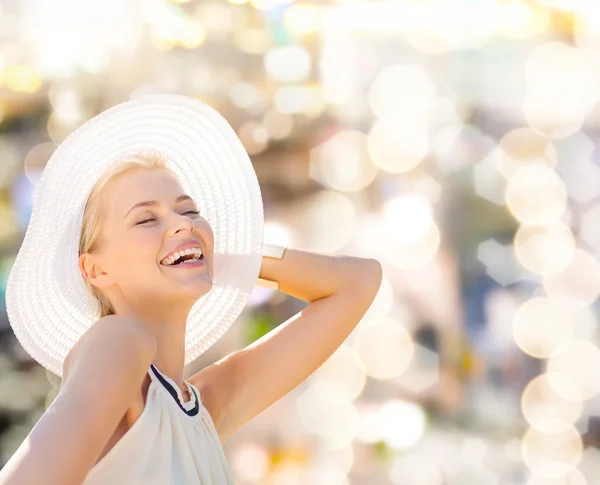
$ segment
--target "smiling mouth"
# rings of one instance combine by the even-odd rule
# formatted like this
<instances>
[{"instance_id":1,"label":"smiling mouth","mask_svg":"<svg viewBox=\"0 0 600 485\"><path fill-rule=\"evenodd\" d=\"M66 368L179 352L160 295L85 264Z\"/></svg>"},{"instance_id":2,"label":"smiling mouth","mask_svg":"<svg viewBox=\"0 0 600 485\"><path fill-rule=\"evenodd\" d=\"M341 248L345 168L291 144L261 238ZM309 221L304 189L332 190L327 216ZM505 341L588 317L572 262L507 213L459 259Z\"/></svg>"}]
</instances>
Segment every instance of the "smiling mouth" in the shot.
<instances>
[{"instance_id":1,"label":"smiling mouth","mask_svg":"<svg viewBox=\"0 0 600 485\"><path fill-rule=\"evenodd\" d=\"M205 265L204 256L202 255L198 258L194 258L184 259L178 262L172 264L168 265L161 264L167 268L188 267L199 267Z\"/></svg>"},{"instance_id":2,"label":"smiling mouth","mask_svg":"<svg viewBox=\"0 0 600 485\"><path fill-rule=\"evenodd\" d=\"M186 263L186 261L195 261L203 259L204 254L200 248L194 248L185 250L165 258L160 262L161 265L166 266L171 266Z\"/></svg>"}]
</instances>

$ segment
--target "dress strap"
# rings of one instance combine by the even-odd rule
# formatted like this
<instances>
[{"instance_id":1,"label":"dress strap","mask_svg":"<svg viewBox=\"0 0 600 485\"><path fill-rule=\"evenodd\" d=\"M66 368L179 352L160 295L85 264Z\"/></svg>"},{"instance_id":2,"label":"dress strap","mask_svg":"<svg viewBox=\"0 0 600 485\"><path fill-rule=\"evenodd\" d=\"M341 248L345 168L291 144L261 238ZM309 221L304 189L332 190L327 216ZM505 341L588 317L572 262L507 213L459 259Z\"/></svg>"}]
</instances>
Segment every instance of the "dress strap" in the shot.
<instances>
[{"instance_id":1,"label":"dress strap","mask_svg":"<svg viewBox=\"0 0 600 485\"><path fill-rule=\"evenodd\" d=\"M190 416L194 416L198 414L199 410L199 398L193 386L186 382L185 383L192 397L190 401L183 403L183 396L180 389L173 380L163 373L153 364L150 365L150 375L153 380L166 389L173 398L183 412Z\"/></svg>"}]
</instances>

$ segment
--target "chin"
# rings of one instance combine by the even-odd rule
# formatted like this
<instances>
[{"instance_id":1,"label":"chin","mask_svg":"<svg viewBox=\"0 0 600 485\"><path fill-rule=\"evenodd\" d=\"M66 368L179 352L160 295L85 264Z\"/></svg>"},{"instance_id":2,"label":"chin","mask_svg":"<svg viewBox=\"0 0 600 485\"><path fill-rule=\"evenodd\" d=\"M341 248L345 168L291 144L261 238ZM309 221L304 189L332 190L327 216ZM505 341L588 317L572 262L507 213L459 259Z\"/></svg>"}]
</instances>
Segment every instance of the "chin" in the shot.
<instances>
[{"instance_id":1,"label":"chin","mask_svg":"<svg viewBox=\"0 0 600 485\"><path fill-rule=\"evenodd\" d=\"M186 287L183 291L189 294L192 298L196 300L201 298L207 294L211 291L213 286L212 281L203 281L198 284L190 285L186 285Z\"/></svg>"}]
</instances>

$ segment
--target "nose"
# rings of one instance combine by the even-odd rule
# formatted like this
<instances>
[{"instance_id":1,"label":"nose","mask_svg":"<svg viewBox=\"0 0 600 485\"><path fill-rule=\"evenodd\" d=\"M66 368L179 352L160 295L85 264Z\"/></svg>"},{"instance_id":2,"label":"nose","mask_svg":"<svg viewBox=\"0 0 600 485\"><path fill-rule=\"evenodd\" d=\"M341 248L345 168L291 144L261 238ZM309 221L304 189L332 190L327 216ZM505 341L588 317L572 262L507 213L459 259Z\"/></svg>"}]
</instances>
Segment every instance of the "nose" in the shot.
<instances>
[{"instance_id":1,"label":"nose","mask_svg":"<svg viewBox=\"0 0 600 485\"><path fill-rule=\"evenodd\" d=\"M191 218L186 215L178 215L175 220L171 228L171 234L177 234L181 232L189 231L189 232L193 231L195 226L194 222Z\"/></svg>"}]
</instances>

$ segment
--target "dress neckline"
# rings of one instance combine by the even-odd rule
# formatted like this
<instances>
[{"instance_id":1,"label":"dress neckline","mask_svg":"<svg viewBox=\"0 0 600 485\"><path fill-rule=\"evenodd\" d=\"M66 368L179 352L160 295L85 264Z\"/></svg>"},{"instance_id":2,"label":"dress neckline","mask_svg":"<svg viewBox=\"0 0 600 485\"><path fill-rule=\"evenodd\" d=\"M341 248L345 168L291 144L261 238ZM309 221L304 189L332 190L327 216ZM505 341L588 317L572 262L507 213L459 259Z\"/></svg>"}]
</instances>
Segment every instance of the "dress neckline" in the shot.
<instances>
[{"instance_id":1,"label":"dress neckline","mask_svg":"<svg viewBox=\"0 0 600 485\"><path fill-rule=\"evenodd\" d=\"M151 364L150 368L151 368L153 374L153 378L156 378L169 393L184 413L190 416L194 416L198 414L199 410L199 398L195 388L186 381L184 381L187 387L191 397L189 401L185 402L183 400L183 395L178 385L169 377L158 369L155 364Z\"/></svg>"}]
</instances>

